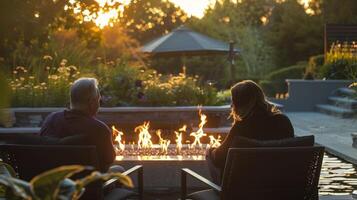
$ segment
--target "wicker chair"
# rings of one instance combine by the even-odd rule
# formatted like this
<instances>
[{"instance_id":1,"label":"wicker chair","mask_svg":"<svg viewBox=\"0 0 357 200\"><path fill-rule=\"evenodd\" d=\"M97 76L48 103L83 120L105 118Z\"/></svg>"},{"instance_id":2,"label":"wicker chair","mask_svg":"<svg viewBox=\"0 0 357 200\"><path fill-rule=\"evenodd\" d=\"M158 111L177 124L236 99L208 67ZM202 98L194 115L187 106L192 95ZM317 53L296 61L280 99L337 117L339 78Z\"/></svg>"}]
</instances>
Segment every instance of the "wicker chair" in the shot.
<instances>
[{"instance_id":1,"label":"wicker chair","mask_svg":"<svg viewBox=\"0 0 357 200\"><path fill-rule=\"evenodd\" d=\"M193 200L204 199L241 200L288 200L318 200L318 184L324 151L323 147L279 147L275 148L231 148L229 151L223 174L221 187L215 184L187 168L182 169L181 185L182 189L181 199L195 199ZM212 189L196 192L187 196L187 187L186 182L188 174L204 183Z\"/></svg>"},{"instance_id":2,"label":"wicker chair","mask_svg":"<svg viewBox=\"0 0 357 200\"><path fill-rule=\"evenodd\" d=\"M30 145L8 144L0 145L0 157L5 162L11 165L17 173L19 178L29 181L35 176L43 172L56 167L64 165L71 165L76 164L92 166L98 169L97 155L95 146L49 145ZM112 179L105 182L98 182L88 185L82 199L124 199L135 196L140 199L142 199L143 191L143 170L142 166L138 165L122 173L128 176L134 172L138 172L138 193L122 188L115 188L116 180ZM82 176L91 172L84 172L76 176Z\"/></svg>"}]
</instances>

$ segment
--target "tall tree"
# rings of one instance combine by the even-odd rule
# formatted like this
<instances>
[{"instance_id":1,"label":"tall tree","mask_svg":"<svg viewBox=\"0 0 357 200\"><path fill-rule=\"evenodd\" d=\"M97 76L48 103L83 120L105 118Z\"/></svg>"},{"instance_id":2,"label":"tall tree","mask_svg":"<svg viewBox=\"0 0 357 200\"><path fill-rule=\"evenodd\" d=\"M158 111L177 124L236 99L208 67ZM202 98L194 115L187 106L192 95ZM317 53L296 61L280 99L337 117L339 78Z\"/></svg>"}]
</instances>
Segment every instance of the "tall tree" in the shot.
<instances>
[{"instance_id":1,"label":"tall tree","mask_svg":"<svg viewBox=\"0 0 357 200\"><path fill-rule=\"evenodd\" d=\"M281 67L282 67L294 64L299 61L305 61L310 56L320 54L323 48L323 25L321 16L317 15L310 15L306 13L305 7L296 1L298 0L288 0L277 4L272 11L272 13L265 28L265 36L270 45L272 45L276 51L276 63Z\"/></svg>"},{"instance_id":2,"label":"tall tree","mask_svg":"<svg viewBox=\"0 0 357 200\"><path fill-rule=\"evenodd\" d=\"M175 5L167 0L132 0L124 9L122 20L122 22L131 36L135 38L142 43L147 42L150 40L160 36L165 33L167 33L182 24L187 20L187 16L185 12Z\"/></svg>"},{"instance_id":3,"label":"tall tree","mask_svg":"<svg viewBox=\"0 0 357 200\"><path fill-rule=\"evenodd\" d=\"M235 67L238 73L234 76L239 79L244 77L259 78L269 70L270 70L273 65L271 57L273 50L267 45L262 36L261 30L263 25L262 17L267 16L275 2L267 0L261 1L244 0L233 2L229 0L217 1L213 8L208 9L204 17L200 20L194 20L191 25L196 29L213 37L221 39L225 41L232 41L236 42L236 47L240 48L241 52L238 59L244 62L238 62Z\"/></svg>"}]
</instances>

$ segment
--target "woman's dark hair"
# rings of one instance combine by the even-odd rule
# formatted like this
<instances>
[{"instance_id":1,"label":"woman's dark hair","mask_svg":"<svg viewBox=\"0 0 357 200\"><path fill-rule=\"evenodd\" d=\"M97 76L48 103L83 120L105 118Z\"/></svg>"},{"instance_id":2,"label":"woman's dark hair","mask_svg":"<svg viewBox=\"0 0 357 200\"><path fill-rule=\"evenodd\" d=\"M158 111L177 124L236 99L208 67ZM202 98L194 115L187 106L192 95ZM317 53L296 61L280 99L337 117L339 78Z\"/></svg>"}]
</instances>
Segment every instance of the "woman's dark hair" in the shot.
<instances>
[{"instance_id":1,"label":"woman's dark hair","mask_svg":"<svg viewBox=\"0 0 357 200\"><path fill-rule=\"evenodd\" d=\"M236 84L231 88L232 104L232 108L231 115L235 121L240 121L249 116L257 109L264 110L271 114L278 113L280 112L276 107L268 102L265 95L263 91L259 85L253 81L249 80L245 80Z\"/></svg>"}]
</instances>

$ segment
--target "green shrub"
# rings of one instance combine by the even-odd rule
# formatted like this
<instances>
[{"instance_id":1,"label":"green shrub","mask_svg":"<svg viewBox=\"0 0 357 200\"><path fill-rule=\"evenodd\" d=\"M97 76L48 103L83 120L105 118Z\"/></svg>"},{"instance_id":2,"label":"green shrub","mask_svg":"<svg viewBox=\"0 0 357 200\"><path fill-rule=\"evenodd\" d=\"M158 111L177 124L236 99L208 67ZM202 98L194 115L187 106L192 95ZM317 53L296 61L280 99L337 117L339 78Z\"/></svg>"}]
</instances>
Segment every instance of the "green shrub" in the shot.
<instances>
[{"instance_id":1,"label":"green shrub","mask_svg":"<svg viewBox=\"0 0 357 200\"><path fill-rule=\"evenodd\" d=\"M324 55L317 55L309 58L309 60L308 65L305 71L304 78L305 79L311 79L318 78L318 74L319 70L324 64Z\"/></svg>"},{"instance_id":2,"label":"green shrub","mask_svg":"<svg viewBox=\"0 0 357 200\"><path fill-rule=\"evenodd\" d=\"M277 94L283 94L287 93L288 90L287 85L285 81L287 79L301 79L305 70L306 66L302 62L301 64L288 67L277 70L272 72L266 76L265 80L260 81L259 83L263 90L267 96L273 97Z\"/></svg>"},{"instance_id":3,"label":"green shrub","mask_svg":"<svg viewBox=\"0 0 357 200\"><path fill-rule=\"evenodd\" d=\"M272 72L266 76L266 80L277 81L285 81L285 79L298 79L302 78L306 66L301 64L299 65L295 65L280 69Z\"/></svg>"},{"instance_id":4,"label":"green shrub","mask_svg":"<svg viewBox=\"0 0 357 200\"><path fill-rule=\"evenodd\" d=\"M79 78L80 73L75 66L66 66L66 60L64 60L58 68L45 68L43 74L30 73L25 67L20 66L16 67L14 71L11 79L9 79L9 84L11 88L12 106L16 107L20 107L24 106L28 107L51 106L58 106L63 107L68 105L69 101L69 88L73 81ZM46 74L48 76L41 77Z\"/></svg>"},{"instance_id":5,"label":"green shrub","mask_svg":"<svg viewBox=\"0 0 357 200\"><path fill-rule=\"evenodd\" d=\"M351 43L346 42L342 43L333 43L329 51L326 56L326 62L324 66L322 66L319 72L319 76L322 78L331 79L356 79L357 75L357 48L355 42Z\"/></svg>"},{"instance_id":6,"label":"green shrub","mask_svg":"<svg viewBox=\"0 0 357 200\"><path fill-rule=\"evenodd\" d=\"M128 62L124 62L119 60L111 65L104 65L104 64L97 66L97 70L96 73L99 78L99 81L102 88L102 98L104 102L104 106L116 106L131 105L135 103L138 91L139 91L136 84L142 80L146 79L147 73L145 70L141 69L137 66L128 64Z\"/></svg>"},{"instance_id":7,"label":"green shrub","mask_svg":"<svg viewBox=\"0 0 357 200\"><path fill-rule=\"evenodd\" d=\"M231 102L231 93L230 89L226 90L217 92L217 102L223 104L230 104Z\"/></svg>"},{"instance_id":8,"label":"green shrub","mask_svg":"<svg viewBox=\"0 0 357 200\"><path fill-rule=\"evenodd\" d=\"M143 88L144 97L143 101L138 103L142 105L155 106L176 106L199 105L217 105L217 93L215 88L209 85L205 86L199 86L197 78L193 77L186 76L186 74L181 73L177 76L171 75L167 76L163 76L153 73L150 78L144 82L144 90Z\"/></svg>"},{"instance_id":9,"label":"green shrub","mask_svg":"<svg viewBox=\"0 0 357 200\"><path fill-rule=\"evenodd\" d=\"M341 60L337 60L331 63L328 63L321 67L320 72L319 71L320 77L322 77L328 79L353 79L353 77L355 77L357 73L357 62L355 63L349 63L348 60L344 59L339 59Z\"/></svg>"}]
</instances>

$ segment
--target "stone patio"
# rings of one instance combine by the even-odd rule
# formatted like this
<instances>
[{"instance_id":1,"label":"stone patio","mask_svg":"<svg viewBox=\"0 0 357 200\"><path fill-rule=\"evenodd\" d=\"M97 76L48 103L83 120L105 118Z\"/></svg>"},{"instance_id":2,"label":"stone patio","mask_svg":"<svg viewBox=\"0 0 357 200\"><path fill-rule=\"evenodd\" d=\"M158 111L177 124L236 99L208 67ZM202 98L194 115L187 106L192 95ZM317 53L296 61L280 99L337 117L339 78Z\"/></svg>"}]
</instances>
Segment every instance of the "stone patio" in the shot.
<instances>
[{"instance_id":1,"label":"stone patio","mask_svg":"<svg viewBox=\"0 0 357 200\"><path fill-rule=\"evenodd\" d=\"M330 153L354 164L357 165L357 149L352 147L352 139L351 134L357 132L357 119L343 119L327 115L314 112L289 112L285 114L287 114L291 121L294 127L296 135L315 135L315 139L316 143L326 147L326 150Z\"/></svg>"}]
</instances>

